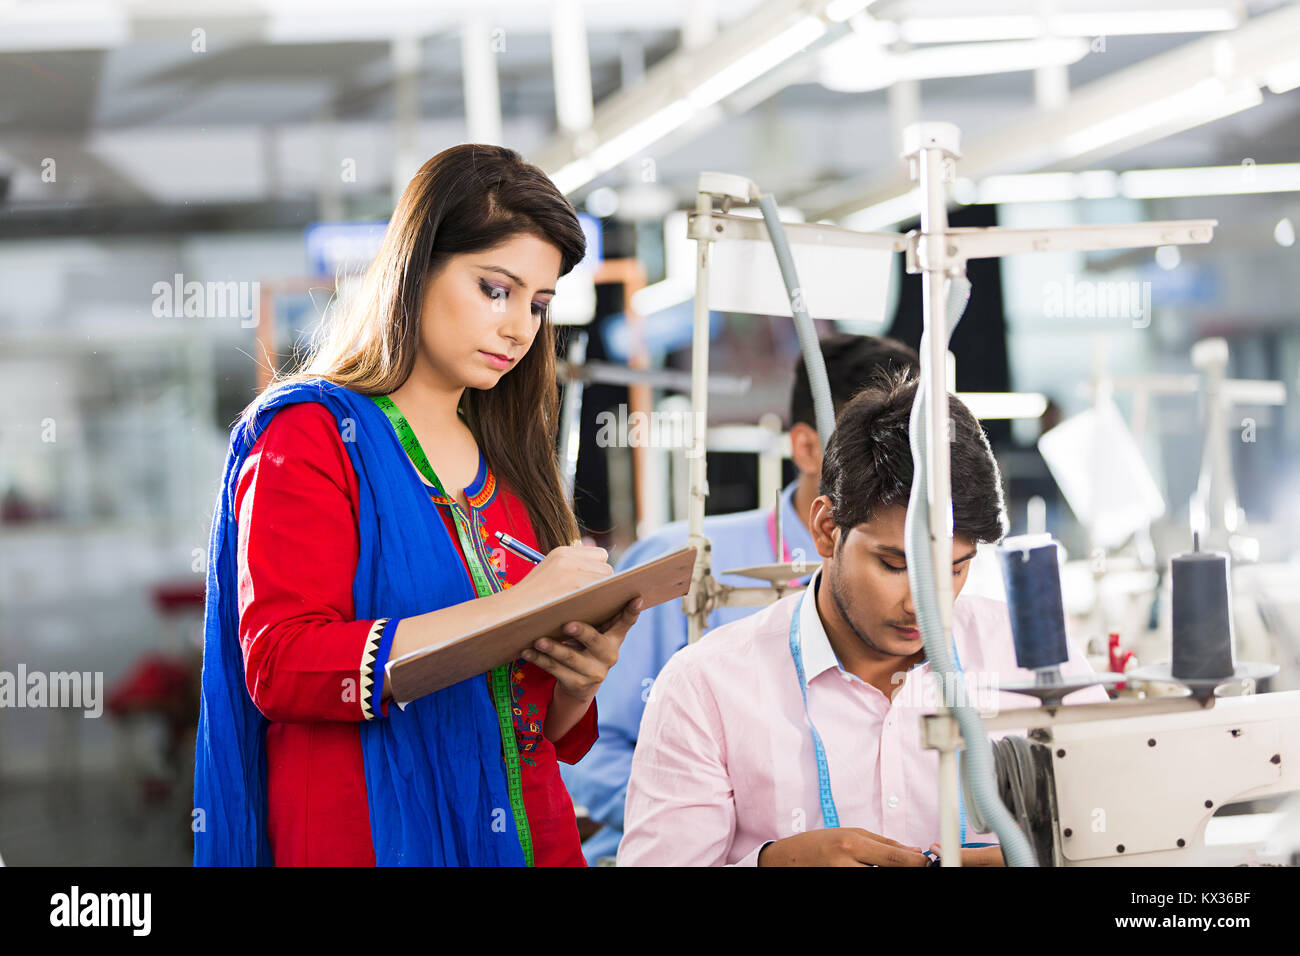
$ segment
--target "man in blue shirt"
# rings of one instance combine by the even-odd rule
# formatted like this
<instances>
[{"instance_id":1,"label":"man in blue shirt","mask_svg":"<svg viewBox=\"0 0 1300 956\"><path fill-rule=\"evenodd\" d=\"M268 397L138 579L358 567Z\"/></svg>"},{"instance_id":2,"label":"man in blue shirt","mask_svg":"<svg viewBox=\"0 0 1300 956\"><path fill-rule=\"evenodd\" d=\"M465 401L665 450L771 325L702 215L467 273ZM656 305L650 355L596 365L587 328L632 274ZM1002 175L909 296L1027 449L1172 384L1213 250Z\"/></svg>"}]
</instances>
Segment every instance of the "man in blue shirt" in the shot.
<instances>
[{"instance_id":1,"label":"man in blue shirt","mask_svg":"<svg viewBox=\"0 0 1300 956\"><path fill-rule=\"evenodd\" d=\"M670 601L643 611L622 644L618 663L609 672L597 695L599 739L578 765L561 764L561 773L572 797L601 828L582 845L589 864L615 856L622 833L627 784L642 715L654 680L671 655L687 644L688 625L679 601ZM713 573L720 583L742 587L762 586L758 580L722 573L728 570L763 564L805 560L814 565L819 561L808 524L811 504L818 494L823 446L817 433L811 392L801 355L797 367L790 408L792 458L800 474L781 494L783 553L777 553L776 510L771 507L705 518L704 535L711 540ZM917 369L918 361L914 350L892 339L852 335L826 337L821 342L835 413L881 369ZM686 521L671 523L629 548L618 563L619 572L640 565L685 546L690 532ZM716 608L708 617L709 629L754 613L759 607Z\"/></svg>"}]
</instances>

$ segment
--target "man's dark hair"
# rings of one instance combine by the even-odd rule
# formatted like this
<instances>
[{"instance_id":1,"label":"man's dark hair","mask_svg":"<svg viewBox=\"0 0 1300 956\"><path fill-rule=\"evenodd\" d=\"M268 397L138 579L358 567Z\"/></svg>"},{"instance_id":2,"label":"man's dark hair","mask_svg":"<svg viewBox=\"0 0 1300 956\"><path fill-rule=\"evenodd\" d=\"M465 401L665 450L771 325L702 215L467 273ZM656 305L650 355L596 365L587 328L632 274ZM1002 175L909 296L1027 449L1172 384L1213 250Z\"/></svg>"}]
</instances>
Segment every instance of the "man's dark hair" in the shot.
<instances>
[{"instance_id":1,"label":"man's dark hair","mask_svg":"<svg viewBox=\"0 0 1300 956\"><path fill-rule=\"evenodd\" d=\"M821 470L820 493L831 498L833 521L845 531L871 520L882 510L897 504L907 505L913 476L913 464L909 438L909 418L919 381L913 373L893 373L874 381L851 399L838 416L835 431L826 449ZM954 534L967 536L976 542L997 542L1006 534L1003 495L998 467L981 425L959 399L949 395L949 409L953 432L950 449Z\"/></svg>"},{"instance_id":2,"label":"man's dark hair","mask_svg":"<svg viewBox=\"0 0 1300 956\"><path fill-rule=\"evenodd\" d=\"M862 388L872 381L878 370L920 370L917 352L900 341L885 337L840 334L821 339L820 345L826 367L834 412L837 416L845 404ZM790 426L802 422L816 429L815 411L805 363L799 358L790 403Z\"/></svg>"}]
</instances>

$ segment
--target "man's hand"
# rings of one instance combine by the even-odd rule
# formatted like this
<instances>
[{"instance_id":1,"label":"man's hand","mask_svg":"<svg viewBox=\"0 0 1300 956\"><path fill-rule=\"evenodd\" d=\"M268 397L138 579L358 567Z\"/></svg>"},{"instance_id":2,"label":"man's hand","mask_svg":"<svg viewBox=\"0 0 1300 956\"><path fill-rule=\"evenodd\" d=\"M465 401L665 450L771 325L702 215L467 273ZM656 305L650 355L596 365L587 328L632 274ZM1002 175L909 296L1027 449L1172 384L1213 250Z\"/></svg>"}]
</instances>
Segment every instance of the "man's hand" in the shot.
<instances>
[{"instance_id":1,"label":"man's hand","mask_svg":"<svg viewBox=\"0 0 1300 956\"><path fill-rule=\"evenodd\" d=\"M773 842L760 853L758 859L758 866L927 866L929 861L917 846L906 846L892 840L859 828L835 828L811 831Z\"/></svg>"},{"instance_id":2,"label":"man's hand","mask_svg":"<svg viewBox=\"0 0 1300 956\"><path fill-rule=\"evenodd\" d=\"M1005 865L1000 845L985 847L962 848L961 857L963 867L1001 867ZM941 852L941 845L936 843L931 845L930 849L938 856Z\"/></svg>"}]
</instances>

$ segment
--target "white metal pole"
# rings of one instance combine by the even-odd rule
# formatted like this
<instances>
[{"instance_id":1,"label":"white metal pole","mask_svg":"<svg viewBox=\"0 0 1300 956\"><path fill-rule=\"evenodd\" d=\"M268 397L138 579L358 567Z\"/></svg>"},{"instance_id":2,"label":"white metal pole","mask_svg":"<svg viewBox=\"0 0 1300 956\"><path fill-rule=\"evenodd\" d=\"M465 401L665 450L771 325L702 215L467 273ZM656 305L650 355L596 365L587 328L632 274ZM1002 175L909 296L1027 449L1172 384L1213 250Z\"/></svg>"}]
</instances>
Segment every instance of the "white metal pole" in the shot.
<instances>
[{"instance_id":1,"label":"white metal pole","mask_svg":"<svg viewBox=\"0 0 1300 956\"><path fill-rule=\"evenodd\" d=\"M932 562L938 607L945 645L951 642L953 592L951 575L952 555L951 497L947 363L946 281L949 261L946 232L948 228L944 182L946 167L957 155L958 130L950 124L919 124L910 131L916 138L915 162L922 201L919 265L922 271L923 300L922 387L926 390L927 418L929 518ZM961 843L957 802L957 754L940 752L940 815L941 857L945 866L961 865Z\"/></svg>"},{"instance_id":2,"label":"white metal pole","mask_svg":"<svg viewBox=\"0 0 1300 956\"><path fill-rule=\"evenodd\" d=\"M419 75L422 49L419 35L409 34L393 38L391 45L391 59L394 76L393 85L394 135L392 192L394 204L399 200L407 184L419 167L420 161L416 143L419 117Z\"/></svg>"},{"instance_id":3,"label":"white metal pole","mask_svg":"<svg viewBox=\"0 0 1300 956\"><path fill-rule=\"evenodd\" d=\"M691 405L693 438L690 463L690 501L688 546L698 549L690 589L683 605L689 621L688 641L695 644L702 636L704 616L701 612L706 599L705 582L709 567L708 543L703 534L705 502L708 493L706 459L708 394L709 323L708 289L710 240L700 238L697 242L697 261L693 332ZM696 210L705 216L712 212L712 195L702 192L697 194Z\"/></svg>"},{"instance_id":4,"label":"white metal pole","mask_svg":"<svg viewBox=\"0 0 1300 956\"><path fill-rule=\"evenodd\" d=\"M780 416L769 412L760 417L759 426L768 430L771 434L771 442L758 454L758 497L759 507L765 507L767 503L776 500L783 488L782 469L784 458L782 451L783 428ZM779 561L781 557L779 553L774 560Z\"/></svg>"},{"instance_id":5,"label":"white metal pole","mask_svg":"<svg viewBox=\"0 0 1300 956\"><path fill-rule=\"evenodd\" d=\"M948 393L946 388L947 340L945 283L946 277L945 233L948 227L943 179L944 149L938 146L923 146L920 155L920 186L924 202L921 214L921 231L926 250L922 262L923 306L927 367L922 386L927 388L929 464L928 486L929 490L931 545L941 618L946 638L950 637L953 594L951 575L952 553L951 500Z\"/></svg>"},{"instance_id":6,"label":"white metal pole","mask_svg":"<svg viewBox=\"0 0 1300 956\"><path fill-rule=\"evenodd\" d=\"M503 144L502 117L497 66L498 56L494 49L493 33L485 16L479 11L467 16L461 24L462 79L468 143Z\"/></svg>"},{"instance_id":7,"label":"white metal pole","mask_svg":"<svg viewBox=\"0 0 1300 956\"><path fill-rule=\"evenodd\" d=\"M959 783L957 749L947 748L939 750L939 802L941 810L940 825L941 863L944 867L961 865L961 840L958 815L959 799Z\"/></svg>"}]
</instances>

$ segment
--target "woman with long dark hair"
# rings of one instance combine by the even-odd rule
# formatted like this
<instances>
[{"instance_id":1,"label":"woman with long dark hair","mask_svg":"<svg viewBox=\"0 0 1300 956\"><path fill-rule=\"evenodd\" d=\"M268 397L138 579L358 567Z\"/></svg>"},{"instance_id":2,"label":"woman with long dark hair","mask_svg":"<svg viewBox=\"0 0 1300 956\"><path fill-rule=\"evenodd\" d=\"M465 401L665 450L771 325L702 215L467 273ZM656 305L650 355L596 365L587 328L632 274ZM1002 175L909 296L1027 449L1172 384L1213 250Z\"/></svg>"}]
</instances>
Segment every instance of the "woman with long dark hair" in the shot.
<instances>
[{"instance_id":1,"label":"woman with long dark hair","mask_svg":"<svg viewBox=\"0 0 1300 956\"><path fill-rule=\"evenodd\" d=\"M357 296L323 325L303 369L272 384L245 411L234 427L210 537L202 702L196 762L194 823L196 864L344 864L583 865L572 804L560 779L557 759L576 762L595 741L595 694L640 606L636 601L602 632L582 623L568 626L577 647L541 640L510 665L392 708L386 661L513 616L612 573L604 549L580 546L556 462L557 401L549 304L558 281L584 256L585 241L574 209L543 172L503 147L472 144L447 149L424 164L405 190ZM498 547L499 530L547 553L536 566Z\"/></svg>"}]
</instances>

